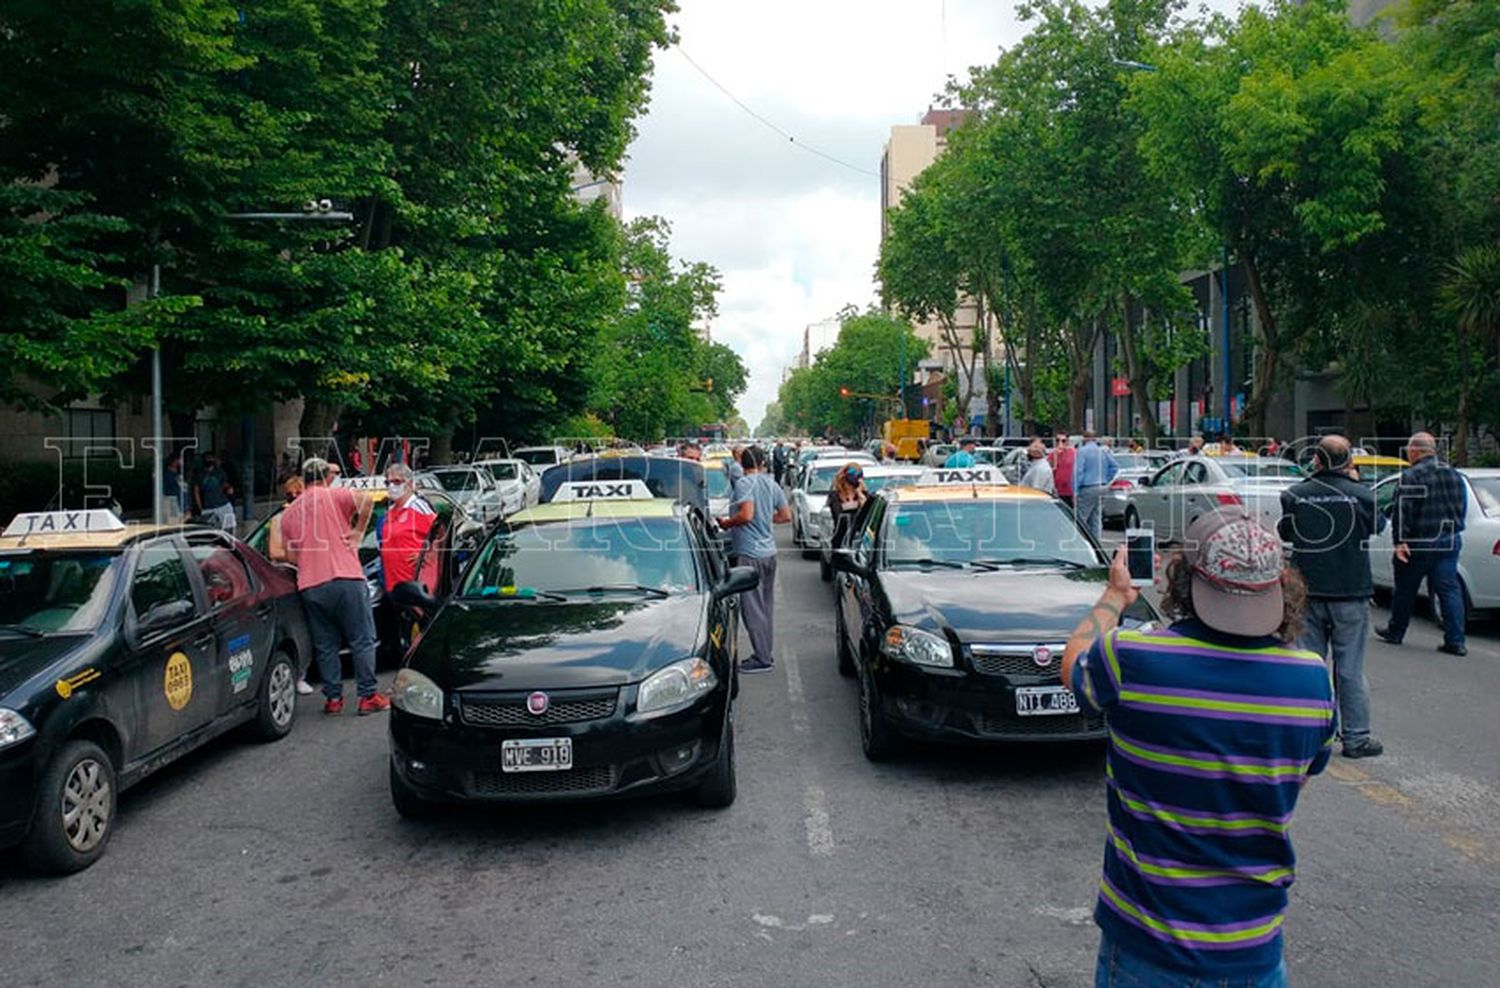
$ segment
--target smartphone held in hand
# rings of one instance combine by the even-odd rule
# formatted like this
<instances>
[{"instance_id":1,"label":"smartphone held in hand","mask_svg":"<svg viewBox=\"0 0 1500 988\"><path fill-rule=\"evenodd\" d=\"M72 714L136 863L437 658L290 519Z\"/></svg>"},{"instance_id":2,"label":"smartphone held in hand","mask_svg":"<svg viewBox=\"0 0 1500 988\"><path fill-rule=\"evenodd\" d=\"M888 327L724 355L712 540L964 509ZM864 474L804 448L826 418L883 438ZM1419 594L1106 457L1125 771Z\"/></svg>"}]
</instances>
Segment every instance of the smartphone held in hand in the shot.
<instances>
[{"instance_id":1,"label":"smartphone held in hand","mask_svg":"<svg viewBox=\"0 0 1500 988\"><path fill-rule=\"evenodd\" d=\"M1154 581L1156 552L1154 528L1130 528L1125 531L1126 561L1132 586L1139 587L1151 586Z\"/></svg>"}]
</instances>

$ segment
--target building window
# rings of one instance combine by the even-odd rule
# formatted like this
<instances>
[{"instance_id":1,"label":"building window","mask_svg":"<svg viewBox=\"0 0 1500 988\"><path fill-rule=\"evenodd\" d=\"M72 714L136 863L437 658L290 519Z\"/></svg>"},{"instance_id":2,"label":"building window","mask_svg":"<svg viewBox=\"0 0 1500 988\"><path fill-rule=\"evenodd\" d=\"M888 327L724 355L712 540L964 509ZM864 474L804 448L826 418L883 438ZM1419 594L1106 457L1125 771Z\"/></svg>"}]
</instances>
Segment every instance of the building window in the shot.
<instances>
[{"instance_id":1,"label":"building window","mask_svg":"<svg viewBox=\"0 0 1500 988\"><path fill-rule=\"evenodd\" d=\"M92 408L69 408L64 413L68 441L67 454L68 458L97 457L114 457L115 423L115 414L113 410Z\"/></svg>"}]
</instances>

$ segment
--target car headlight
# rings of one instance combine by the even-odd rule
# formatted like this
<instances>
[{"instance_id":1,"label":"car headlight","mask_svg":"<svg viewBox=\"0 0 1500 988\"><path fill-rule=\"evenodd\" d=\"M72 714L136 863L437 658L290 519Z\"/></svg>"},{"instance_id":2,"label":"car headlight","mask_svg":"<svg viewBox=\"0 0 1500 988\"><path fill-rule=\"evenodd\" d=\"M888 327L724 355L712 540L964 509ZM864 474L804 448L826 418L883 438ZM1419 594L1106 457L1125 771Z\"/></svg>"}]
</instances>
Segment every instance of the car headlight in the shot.
<instances>
[{"instance_id":1,"label":"car headlight","mask_svg":"<svg viewBox=\"0 0 1500 988\"><path fill-rule=\"evenodd\" d=\"M954 664L951 646L943 637L904 625L895 625L888 630L880 647L884 655L894 659L922 666L952 668Z\"/></svg>"},{"instance_id":2,"label":"car headlight","mask_svg":"<svg viewBox=\"0 0 1500 988\"><path fill-rule=\"evenodd\" d=\"M25 717L10 709L0 708L0 749L8 747L35 735L35 729Z\"/></svg>"},{"instance_id":3,"label":"car headlight","mask_svg":"<svg viewBox=\"0 0 1500 988\"><path fill-rule=\"evenodd\" d=\"M430 678L410 668L401 668L395 678L392 693L392 705L404 712L414 716L441 720L443 715L444 698L442 689Z\"/></svg>"},{"instance_id":4,"label":"car headlight","mask_svg":"<svg viewBox=\"0 0 1500 988\"><path fill-rule=\"evenodd\" d=\"M643 681L638 690L636 709L637 714L659 714L688 705L715 688L718 680L710 665L702 659L696 657L678 661L656 672Z\"/></svg>"}]
</instances>

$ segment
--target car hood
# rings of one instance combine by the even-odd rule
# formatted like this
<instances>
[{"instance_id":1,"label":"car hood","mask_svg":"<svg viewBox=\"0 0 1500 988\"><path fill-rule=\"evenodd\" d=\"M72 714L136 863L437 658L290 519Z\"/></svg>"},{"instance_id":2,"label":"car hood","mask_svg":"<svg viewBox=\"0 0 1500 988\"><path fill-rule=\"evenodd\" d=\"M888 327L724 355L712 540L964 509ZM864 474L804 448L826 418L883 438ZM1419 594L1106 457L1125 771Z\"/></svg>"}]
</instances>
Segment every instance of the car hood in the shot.
<instances>
[{"instance_id":1,"label":"car hood","mask_svg":"<svg viewBox=\"0 0 1500 988\"><path fill-rule=\"evenodd\" d=\"M689 594L653 600L622 597L552 603L543 601L479 602L454 601L443 608L408 663L446 689L526 690L625 685L636 682L667 663L699 653L702 640L706 594Z\"/></svg>"},{"instance_id":2,"label":"car hood","mask_svg":"<svg viewBox=\"0 0 1500 988\"><path fill-rule=\"evenodd\" d=\"M90 639L88 635L52 635L42 638L18 637L9 632L0 632L0 700L26 681L43 672L54 663L87 645Z\"/></svg>"},{"instance_id":3,"label":"car hood","mask_svg":"<svg viewBox=\"0 0 1500 988\"><path fill-rule=\"evenodd\" d=\"M1100 567L1083 570L1035 566L993 571L882 571L881 584L896 622L943 634L962 642L1006 641L1057 642L1066 640L1099 597L1107 578L1107 569ZM1127 617L1151 621L1155 616L1143 599L1127 610Z\"/></svg>"}]
</instances>

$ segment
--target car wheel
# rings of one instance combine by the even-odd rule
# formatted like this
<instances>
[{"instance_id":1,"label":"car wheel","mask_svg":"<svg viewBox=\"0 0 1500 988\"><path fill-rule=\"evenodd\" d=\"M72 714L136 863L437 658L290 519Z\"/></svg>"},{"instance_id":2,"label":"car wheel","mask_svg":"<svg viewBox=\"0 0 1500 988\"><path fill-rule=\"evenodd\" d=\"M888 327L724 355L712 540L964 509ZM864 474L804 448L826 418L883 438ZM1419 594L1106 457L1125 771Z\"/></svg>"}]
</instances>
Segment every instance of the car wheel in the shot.
<instances>
[{"instance_id":1,"label":"car wheel","mask_svg":"<svg viewBox=\"0 0 1500 988\"><path fill-rule=\"evenodd\" d=\"M418 820L430 818L433 814L434 804L417 793L399 774L392 763L389 767L389 784L392 802L397 813L405 819Z\"/></svg>"},{"instance_id":2,"label":"car wheel","mask_svg":"<svg viewBox=\"0 0 1500 988\"><path fill-rule=\"evenodd\" d=\"M1126 529L1140 528L1140 518L1136 509L1132 506L1128 506L1125 511L1124 518L1124 525Z\"/></svg>"},{"instance_id":3,"label":"car wheel","mask_svg":"<svg viewBox=\"0 0 1500 988\"><path fill-rule=\"evenodd\" d=\"M48 874L70 874L89 867L102 855L110 837L115 816L117 788L115 770L109 755L94 742L74 739L64 744L49 763L42 777L36 806L29 831L21 847L22 857L31 869Z\"/></svg>"},{"instance_id":4,"label":"car wheel","mask_svg":"<svg viewBox=\"0 0 1500 988\"><path fill-rule=\"evenodd\" d=\"M854 657L847 640L847 628L841 605L836 600L835 614L836 653L839 673L846 677L853 677L856 673Z\"/></svg>"},{"instance_id":5,"label":"car wheel","mask_svg":"<svg viewBox=\"0 0 1500 988\"><path fill-rule=\"evenodd\" d=\"M722 809L733 805L737 795L737 787L734 754L734 738L733 709L732 704L725 714L725 722L718 755L713 768L699 784L694 794L697 803L705 808Z\"/></svg>"},{"instance_id":6,"label":"car wheel","mask_svg":"<svg viewBox=\"0 0 1500 988\"><path fill-rule=\"evenodd\" d=\"M833 570L830 562L826 555L820 551L819 554L819 570L820 576L823 582L831 583L833 576Z\"/></svg>"},{"instance_id":7,"label":"car wheel","mask_svg":"<svg viewBox=\"0 0 1500 988\"><path fill-rule=\"evenodd\" d=\"M900 745L898 737L890 726L880 706L879 696L867 663L862 663L858 671L860 727L862 750L869 761L878 763L890 760L898 753Z\"/></svg>"},{"instance_id":8,"label":"car wheel","mask_svg":"<svg viewBox=\"0 0 1500 988\"><path fill-rule=\"evenodd\" d=\"M291 660L285 653L275 652L272 657L262 681L256 716L252 726L252 734L255 739L264 742L278 741L289 733L295 718L297 701L295 668Z\"/></svg>"},{"instance_id":9,"label":"car wheel","mask_svg":"<svg viewBox=\"0 0 1500 988\"><path fill-rule=\"evenodd\" d=\"M793 523L792 542L794 548L802 548L803 542L800 526L794 519Z\"/></svg>"}]
</instances>

